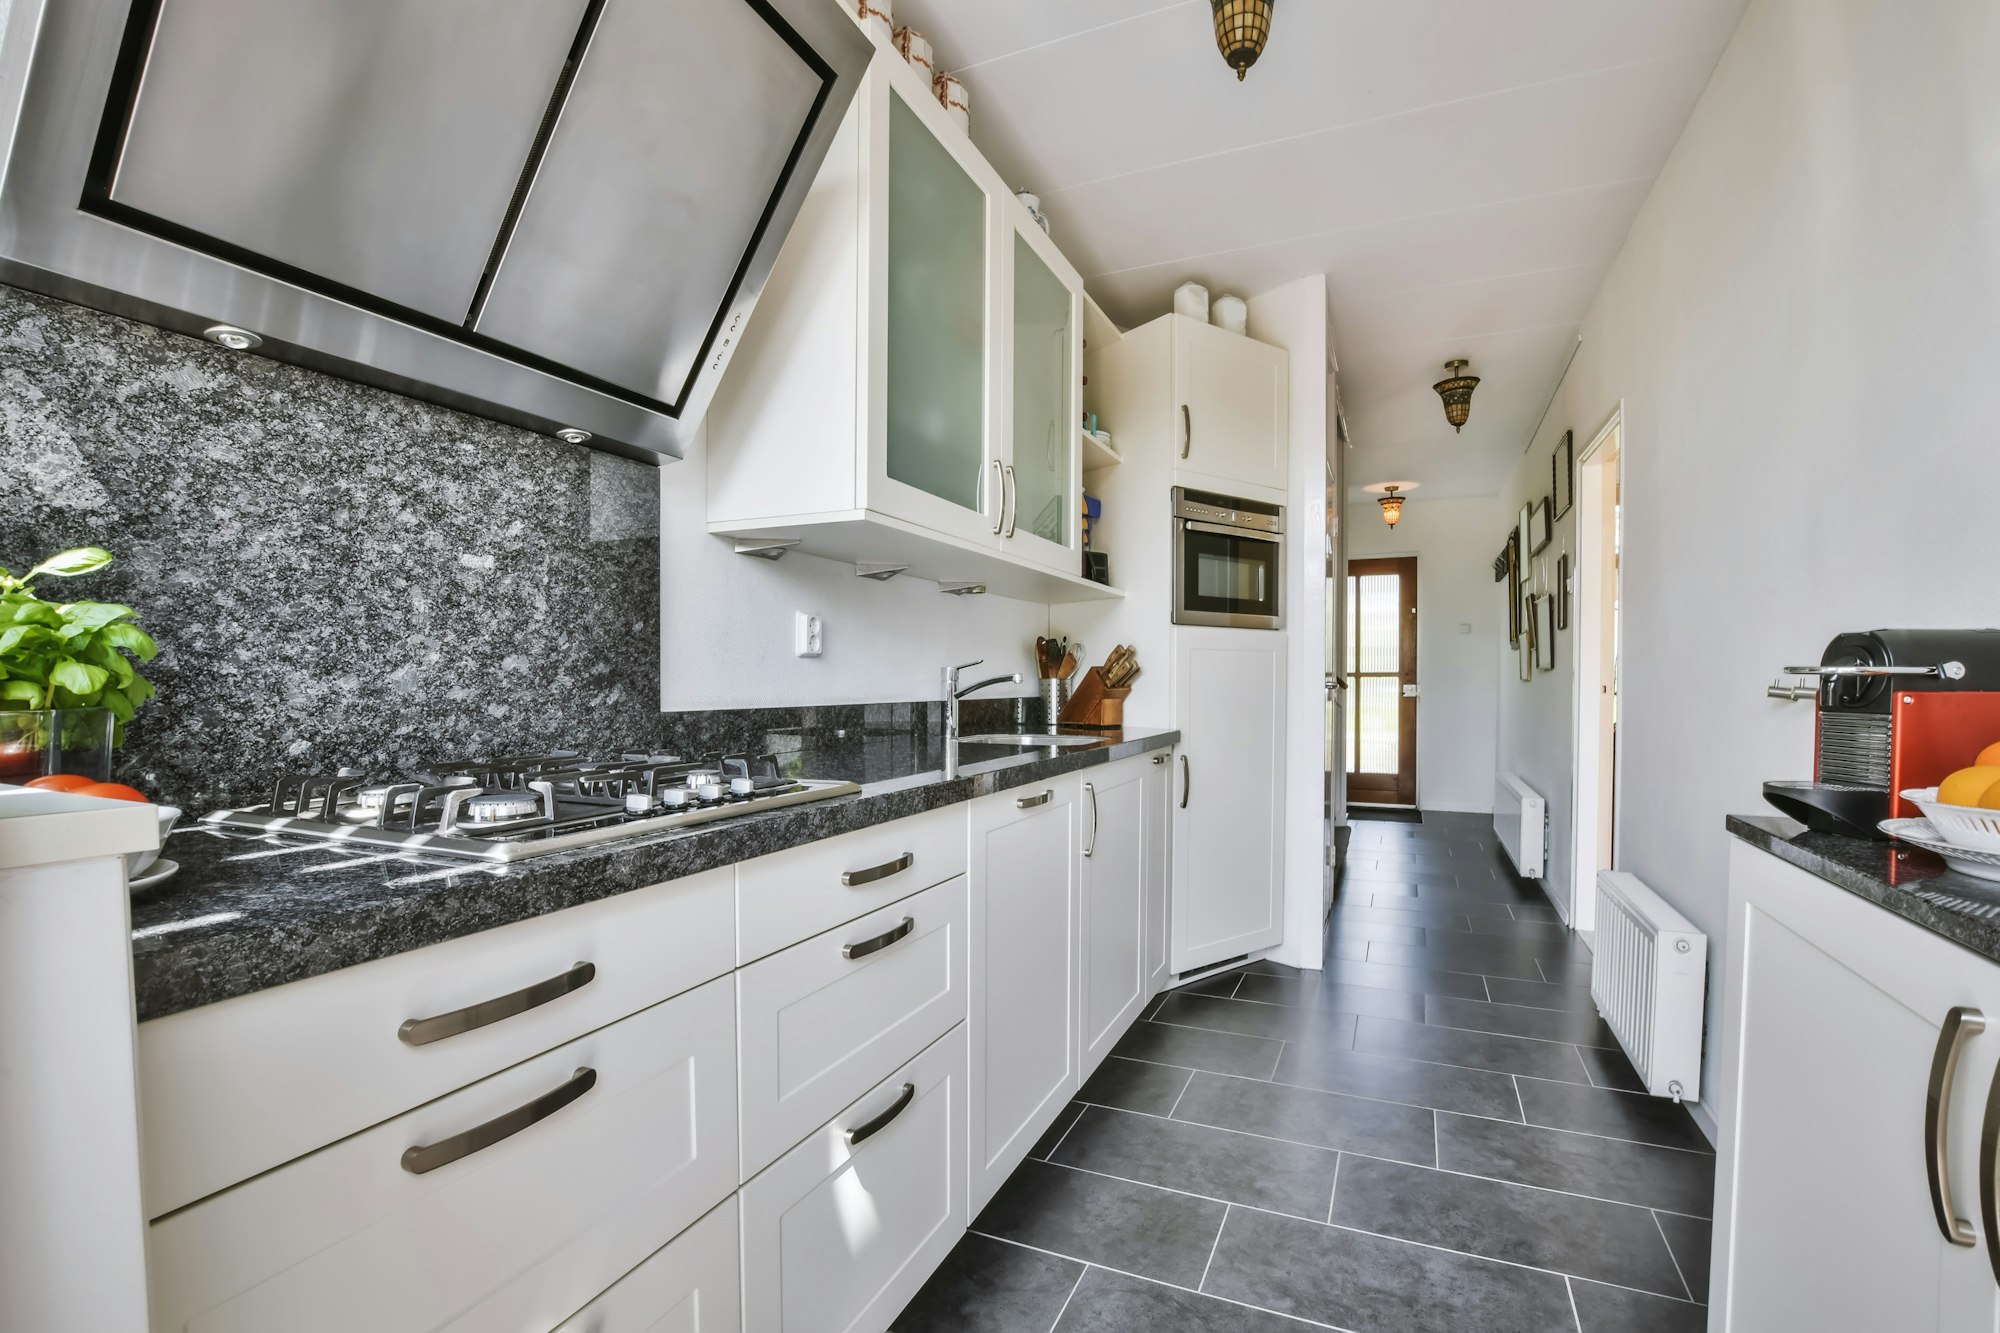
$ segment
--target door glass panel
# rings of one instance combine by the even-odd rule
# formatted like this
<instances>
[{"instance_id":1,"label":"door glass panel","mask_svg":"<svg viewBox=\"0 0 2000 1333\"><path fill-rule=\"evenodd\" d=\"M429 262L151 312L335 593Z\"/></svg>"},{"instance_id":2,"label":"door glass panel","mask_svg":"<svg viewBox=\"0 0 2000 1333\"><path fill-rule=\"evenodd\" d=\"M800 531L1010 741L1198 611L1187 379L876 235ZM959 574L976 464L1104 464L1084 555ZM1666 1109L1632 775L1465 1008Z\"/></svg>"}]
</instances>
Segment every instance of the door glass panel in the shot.
<instances>
[{"instance_id":1,"label":"door glass panel","mask_svg":"<svg viewBox=\"0 0 2000 1333\"><path fill-rule=\"evenodd\" d=\"M979 511L985 459L986 203L983 192L900 98L890 94L890 159L888 244L887 476L970 510Z\"/></svg>"},{"instance_id":2,"label":"door glass panel","mask_svg":"<svg viewBox=\"0 0 2000 1333\"><path fill-rule=\"evenodd\" d=\"M1014 236L1013 449L1017 529L1065 546L1069 516L1078 507L1071 491L1071 456L1077 443L1078 417L1071 408L1072 294L1041 260L1025 237Z\"/></svg>"},{"instance_id":3,"label":"door glass panel","mask_svg":"<svg viewBox=\"0 0 2000 1333\"><path fill-rule=\"evenodd\" d=\"M1358 605L1360 640L1357 670L1364 672L1396 672L1400 666L1399 619L1400 577L1395 574L1357 576L1354 580L1356 601Z\"/></svg>"},{"instance_id":4,"label":"door glass panel","mask_svg":"<svg viewBox=\"0 0 2000 1333\"><path fill-rule=\"evenodd\" d=\"M1357 684L1358 704L1358 757L1359 771L1371 773L1396 773L1400 763L1400 683L1395 677L1371 676L1360 678Z\"/></svg>"}]
</instances>

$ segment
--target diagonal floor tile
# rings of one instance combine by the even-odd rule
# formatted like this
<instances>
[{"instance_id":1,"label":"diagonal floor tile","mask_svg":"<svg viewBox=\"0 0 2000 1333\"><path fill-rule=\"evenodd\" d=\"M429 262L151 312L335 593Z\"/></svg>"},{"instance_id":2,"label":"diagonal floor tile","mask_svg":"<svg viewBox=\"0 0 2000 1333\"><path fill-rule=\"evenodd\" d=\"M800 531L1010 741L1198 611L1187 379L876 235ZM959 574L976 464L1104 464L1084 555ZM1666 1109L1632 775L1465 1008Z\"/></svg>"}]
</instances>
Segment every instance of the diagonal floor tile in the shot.
<instances>
[{"instance_id":1,"label":"diagonal floor tile","mask_svg":"<svg viewBox=\"0 0 2000 1333\"><path fill-rule=\"evenodd\" d=\"M1565 985L1529 980L1489 978L1488 989L1493 1002L1551 1009L1559 1009L1596 1014L1597 1009L1588 986Z\"/></svg>"},{"instance_id":2,"label":"diagonal floor tile","mask_svg":"<svg viewBox=\"0 0 2000 1333\"><path fill-rule=\"evenodd\" d=\"M1301 1333L1305 1326L1276 1314L1096 1268L1090 1268L1052 1333ZM1042 1328L1023 1326L1022 1333L1042 1333Z\"/></svg>"},{"instance_id":3,"label":"diagonal floor tile","mask_svg":"<svg viewBox=\"0 0 2000 1333\"><path fill-rule=\"evenodd\" d=\"M1188 1122L1093 1108L1077 1123L1051 1161L1126 1179L1322 1221L1332 1194L1339 1153ZM1649 1213L1642 1213L1653 1236L1659 1237Z\"/></svg>"},{"instance_id":4,"label":"diagonal floor tile","mask_svg":"<svg viewBox=\"0 0 2000 1333\"><path fill-rule=\"evenodd\" d=\"M1165 1065L1125 1059L1114 1055L1106 1058L1085 1082L1075 1098L1079 1102L1165 1116L1186 1087L1193 1071Z\"/></svg>"},{"instance_id":5,"label":"diagonal floor tile","mask_svg":"<svg viewBox=\"0 0 2000 1333\"><path fill-rule=\"evenodd\" d=\"M1581 1083L1586 1081L1584 1066L1574 1046L1496 1034L1458 1030L1365 1017L1357 1022L1355 1049L1361 1052Z\"/></svg>"},{"instance_id":6,"label":"diagonal floor tile","mask_svg":"<svg viewBox=\"0 0 2000 1333\"><path fill-rule=\"evenodd\" d=\"M1329 932L1344 932L1351 923L1363 923L1406 926L1431 929L1446 929L1461 932L1469 931L1468 918L1462 914L1439 911L1408 910L1378 907L1362 904L1347 905L1337 899L1328 921Z\"/></svg>"},{"instance_id":7,"label":"diagonal floor tile","mask_svg":"<svg viewBox=\"0 0 2000 1333\"><path fill-rule=\"evenodd\" d=\"M1317 1007L1357 1015L1398 1018L1410 1021L1422 1021L1424 997L1421 993L1345 983L1305 983L1276 978L1247 979L1237 1000L1297 1007ZM1352 975L1351 970L1343 970L1341 975Z\"/></svg>"},{"instance_id":8,"label":"diagonal floor tile","mask_svg":"<svg viewBox=\"0 0 2000 1333\"><path fill-rule=\"evenodd\" d=\"M1649 1090L1622 1050L1608 1047L1581 1047L1580 1053L1588 1071L1590 1082L1595 1086L1644 1094Z\"/></svg>"},{"instance_id":9,"label":"diagonal floor tile","mask_svg":"<svg viewBox=\"0 0 2000 1333\"><path fill-rule=\"evenodd\" d=\"M1050 1329L1085 1271L1082 1263L967 1232L891 1326L894 1333L1021 1333Z\"/></svg>"},{"instance_id":10,"label":"diagonal floor tile","mask_svg":"<svg viewBox=\"0 0 2000 1333\"><path fill-rule=\"evenodd\" d=\"M1527 905L1514 905L1513 916L1518 921L1561 924L1562 919L1559 912L1553 906L1529 904Z\"/></svg>"},{"instance_id":11,"label":"diagonal floor tile","mask_svg":"<svg viewBox=\"0 0 2000 1333\"><path fill-rule=\"evenodd\" d=\"M1257 1078L1268 1077L1275 1066L1282 1044L1277 1040L1142 1021L1134 1024L1112 1053L1127 1058Z\"/></svg>"},{"instance_id":12,"label":"diagonal floor tile","mask_svg":"<svg viewBox=\"0 0 2000 1333\"><path fill-rule=\"evenodd\" d=\"M1343 1158L1332 1221L1356 1229L1675 1296L1686 1294L1679 1272L1650 1210L1365 1158Z\"/></svg>"},{"instance_id":13,"label":"diagonal floor tile","mask_svg":"<svg viewBox=\"0 0 2000 1333\"><path fill-rule=\"evenodd\" d=\"M1036 1159L1046 1159L1081 1114L1084 1108L1081 1102L1072 1101L1066 1105L1030 1151L1029 1156ZM1192 1071L1165 1070L1158 1066L1168 1073L1184 1077Z\"/></svg>"},{"instance_id":14,"label":"diagonal floor tile","mask_svg":"<svg viewBox=\"0 0 2000 1333\"><path fill-rule=\"evenodd\" d=\"M1536 1127L1446 1114L1439 1116L1438 1137L1442 1168L1702 1217L1709 1217L1713 1200L1715 1158L1710 1155Z\"/></svg>"},{"instance_id":15,"label":"diagonal floor tile","mask_svg":"<svg viewBox=\"0 0 2000 1333\"><path fill-rule=\"evenodd\" d=\"M1457 875L1432 871L1419 871L1401 868L1381 869L1372 864L1364 865L1350 864L1343 872L1343 880L1350 890L1376 885L1385 887L1368 891L1380 893L1390 891L1386 886L1400 885L1405 896L1416 896L1416 890L1421 887L1455 888L1461 883ZM1497 881L1481 881L1493 883L1498 889Z\"/></svg>"},{"instance_id":16,"label":"diagonal floor tile","mask_svg":"<svg viewBox=\"0 0 2000 1333\"><path fill-rule=\"evenodd\" d=\"M1712 1237L1712 1224L1706 1221L1674 1214L1656 1213L1656 1218L1692 1295L1697 1300L1704 1301L1708 1299Z\"/></svg>"},{"instance_id":17,"label":"diagonal floor tile","mask_svg":"<svg viewBox=\"0 0 2000 1333\"><path fill-rule=\"evenodd\" d=\"M974 1231L1191 1288L1199 1283L1227 1207L1222 1203L1030 1160L1015 1171L973 1223Z\"/></svg>"},{"instance_id":18,"label":"diagonal floor tile","mask_svg":"<svg viewBox=\"0 0 2000 1333\"><path fill-rule=\"evenodd\" d=\"M1702 1306L1575 1279L1572 1283L1577 1316L1583 1333L1703 1333L1708 1327L1708 1308Z\"/></svg>"},{"instance_id":19,"label":"diagonal floor tile","mask_svg":"<svg viewBox=\"0 0 2000 1333\"><path fill-rule=\"evenodd\" d=\"M1505 1074L1354 1052L1327 1052L1288 1047L1280 1060L1274 1082L1447 1111L1512 1120L1521 1118L1513 1078Z\"/></svg>"},{"instance_id":20,"label":"diagonal floor tile","mask_svg":"<svg viewBox=\"0 0 2000 1333\"><path fill-rule=\"evenodd\" d=\"M1432 1025L1602 1047L1617 1045L1611 1031L1596 1015L1512 1005L1427 996L1425 1020Z\"/></svg>"},{"instance_id":21,"label":"diagonal floor tile","mask_svg":"<svg viewBox=\"0 0 2000 1333\"><path fill-rule=\"evenodd\" d=\"M1173 1118L1310 1145L1430 1165L1436 1161L1434 1112L1411 1106L1259 1081L1200 1074L1192 1081Z\"/></svg>"},{"instance_id":22,"label":"diagonal floor tile","mask_svg":"<svg viewBox=\"0 0 2000 1333\"><path fill-rule=\"evenodd\" d=\"M1519 1090L1527 1123L1708 1153L1713 1151L1686 1108L1667 1099L1522 1077Z\"/></svg>"},{"instance_id":23,"label":"diagonal floor tile","mask_svg":"<svg viewBox=\"0 0 2000 1333\"><path fill-rule=\"evenodd\" d=\"M1381 1333L1438 1333L1459 1330L1564 1330L1572 1325L1568 1291L1560 1276L1308 1222L1244 1210L1231 1211L1202 1289L1225 1297L1345 1328Z\"/></svg>"},{"instance_id":24,"label":"diagonal floor tile","mask_svg":"<svg viewBox=\"0 0 2000 1333\"><path fill-rule=\"evenodd\" d=\"M1357 887L1368 894L1368 905L1379 909L1446 913L1455 915L1484 916L1510 919L1508 902L1475 897L1417 897L1417 886L1369 883L1363 880Z\"/></svg>"},{"instance_id":25,"label":"diagonal floor tile","mask_svg":"<svg viewBox=\"0 0 2000 1333\"><path fill-rule=\"evenodd\" d=\"M1326 937L1328 943L1370 942L1374 941L1419 946L1426 943L1424 928L1416 925L1390 924L1355 919L1337 915L1329 921Z\"/></svg>"},{"instance_id":26,"label":"diagonal floor tile","mask_svg":"<svg viewBox=\"0 0 2000 1333\"><path fill-rule=\"evenodd\" d=\"M1248 1002L1243 1000L1176 996L1153 1016L1156 1022L1309 1044L1315 1047L1351 1049L1356 1016L1319 1006L1294 1007Z\"/></svg>"},{"instance_id":27,"label":"diagonal floor tile","mask_svg":"<svg viewBox=\"0 0 2000 1333\"><path fill-rule=\"evenodd\" d=\"M1521 909L1517 907L1515 916L1510 918L1484 917L1471 926L1471 933L1477 936L1516 940L1566 940L1571 937L1568 928L1557 922L1522 919L1518 914Z\"/></svg>"},{"instance_id":28,"label":"diagonal floor tile","mask_svg":"<svg viewBox=\"0 0 2000 1333\"><path fill-rule=\"evenodd\" d=\"M1487 992L1483 982L1477 973L1371 962L1353 962L1345 960L1329 960L1323 974L1324 982L1422 994L1435 994L1468 999L1485 999Z\"/></svg>"},{"instance_id":29,"label":"diagonal floor tile","mask_svg":"<svg viewBox=\"0 0 2000 1333\"><path fill-rule=\"evenodd\" d=\"M1323 945L1323 954L1324 958L1358 962L1365 962L1368 958L1368 947L1372 941L1364 937L1327 938Z\"/></svg>"}]
</instances>

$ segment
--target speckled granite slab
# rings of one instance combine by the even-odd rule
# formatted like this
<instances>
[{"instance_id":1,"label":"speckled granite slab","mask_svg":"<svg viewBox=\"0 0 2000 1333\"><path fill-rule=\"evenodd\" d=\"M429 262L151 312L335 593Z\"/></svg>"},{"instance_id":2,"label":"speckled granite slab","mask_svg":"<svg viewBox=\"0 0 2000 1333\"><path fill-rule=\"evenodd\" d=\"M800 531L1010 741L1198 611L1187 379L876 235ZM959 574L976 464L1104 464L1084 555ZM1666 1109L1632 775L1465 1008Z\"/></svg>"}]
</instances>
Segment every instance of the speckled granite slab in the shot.
<instances>
[{"instance_id":1,"label":"speckled granite slab","mask_svg":"<svg viewBox=\"0 0 2000 1333\"><path fill-rule=\"evenodd\" d=\"M16 571L65 546L103 544L119 557L108 572L60 586L64 595L133 604L163 651L148 670L160 696L130 725L117 776L191 812L254 801L280 769L389 771L449 759L567 745L600 751L649 744L659 729L660 616L657 470L415 400L0 285L0 559Z\"/></svg>"},{"instance_id":2,"label":"speckled granite slab","mask_svg":"<svg viewBox=\"0 0 2000 1333\"><path fill-rule=\"evenodd\" d=\"M2000 961L2000 885L1951 871L1937 855L1906 844L1868 841L1808 831L1789 819L1764 816L1729 816L1726 827L1735 836L1827 881L1995 961Z\"/></svg>"},{"instance_id":3,"label":"speckled granite slab","mask_svg":"<svg viewBox=\"0 0 2000 1333\"><path fill-rule=\"evenodd\" d=\"M360 853L302 839L230 834L203 827L175 831L163 852L183 869L132 906L138 1019L148 1020L485 930L1146 752L1177 744L1179 732L1132 730L1057 754L964 746L958 778L944 777L940 747L851 750L822 762L807 751L795 755L796 771L862 783L862 794L695 827L688 831L497 866L398 854Z\"/></svg>"}]
</instances>

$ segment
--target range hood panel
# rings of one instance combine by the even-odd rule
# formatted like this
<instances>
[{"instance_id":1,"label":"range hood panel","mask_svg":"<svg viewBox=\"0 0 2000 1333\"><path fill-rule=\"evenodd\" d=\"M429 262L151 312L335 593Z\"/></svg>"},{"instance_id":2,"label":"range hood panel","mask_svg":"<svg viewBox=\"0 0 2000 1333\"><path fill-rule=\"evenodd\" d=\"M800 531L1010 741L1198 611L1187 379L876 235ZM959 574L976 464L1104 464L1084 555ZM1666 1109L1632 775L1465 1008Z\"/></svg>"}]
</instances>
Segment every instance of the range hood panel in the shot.
<instances>
[{"instance_id":1,"label":"range hood panel","mask_svg":"<svg viewBox=\"0 0 2000 1333\"><path fill-rule=\"evenodd\" d=\"M833 75L801 54L758 8L741 0L610 0L587 48L475 327L480 334L571 366L664 404L681 404L791 157Z\"/></svg>"},{"instance_id":2,"label":"range hood panel","mask_svg":"<svg viewBox=\"0 0 2000 1333\"><path fill-rule=\"evenodd\" d=\"M163 0L111 190L110 200L244 251L451 323L463 323L583 14L584 0L255 0Z\"/></svg>"}]
</instances>

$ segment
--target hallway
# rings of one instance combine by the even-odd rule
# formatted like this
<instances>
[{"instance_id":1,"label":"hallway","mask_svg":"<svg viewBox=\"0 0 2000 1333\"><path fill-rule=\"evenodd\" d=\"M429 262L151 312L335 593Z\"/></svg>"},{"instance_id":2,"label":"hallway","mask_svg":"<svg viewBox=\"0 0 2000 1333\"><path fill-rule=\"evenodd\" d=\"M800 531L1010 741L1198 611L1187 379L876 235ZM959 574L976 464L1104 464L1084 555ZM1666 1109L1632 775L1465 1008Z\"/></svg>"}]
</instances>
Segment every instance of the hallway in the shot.
<instances>
[{"instance_id":1,"label":"hallway","mask_svg":"<svg viewBox=\"0 0 2000 1333\"><path fill-rule=\"evenodd\" d=\"M1704 1328L1714 1157L1684 1109L1633 1092L1637 1078L1589 1002L1587 947L1563 927L1537 888L1512 876L1484 815L1427 814L1421 823L1357 820L1327 934L1323 975L1258 962L1158 998L896 1322L896 1329L1126 1333L1331 1327L1361 1333L1443 1330L1687 1333Z\"/></svg>"}]
</instances>

